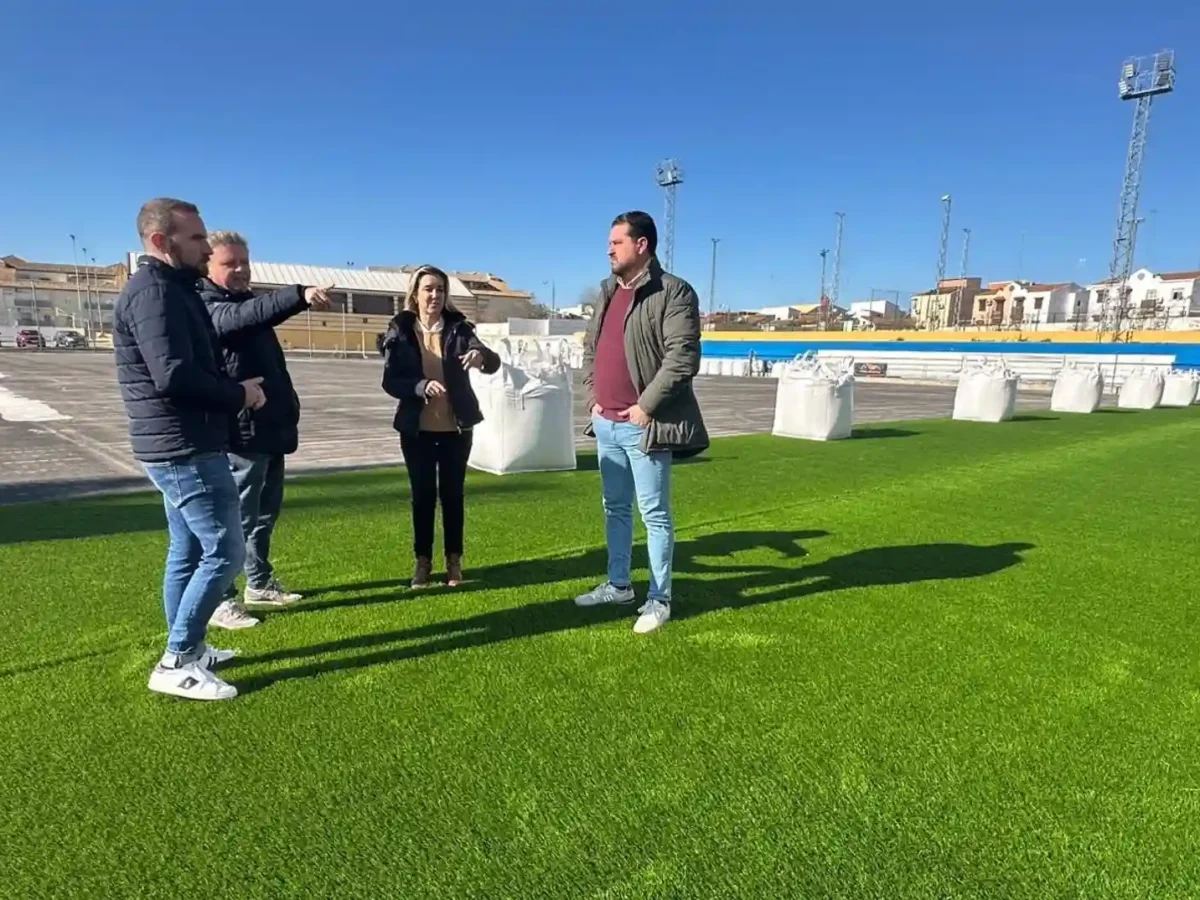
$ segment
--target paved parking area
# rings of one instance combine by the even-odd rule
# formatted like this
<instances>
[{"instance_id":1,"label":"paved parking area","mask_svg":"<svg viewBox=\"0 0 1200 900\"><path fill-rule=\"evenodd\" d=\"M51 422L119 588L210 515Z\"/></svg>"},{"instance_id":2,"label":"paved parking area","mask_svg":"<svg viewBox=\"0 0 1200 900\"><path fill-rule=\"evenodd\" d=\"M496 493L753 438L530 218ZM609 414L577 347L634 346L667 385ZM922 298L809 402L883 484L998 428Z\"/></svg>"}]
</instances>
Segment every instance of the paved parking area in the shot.
<instances>
[{"instance_id":1,"label":"paved parking area","mask_svg":"<svg viewBox=\"0 0 1200 900\"><path fill-rule=\"evenodd\" d=\"M116 385L112 357L105 352L0 350L0 416L30 419L22 422L0 418L0 503L145 487L147 482L130 455L124 416ZM290 358L289 365L303 406L300 450L288 460L291 473L397 464L400 460L398 440L390 425L396 403L379 388L381 361L299 357ZM705 376L696 379L696 390L712 436L768 432L772 423L775 386L774 380ZM862 423L945 417L952 411L954 387L860 382L855 389L855 422ZM1048 408L1048 393L1021 394L1019 406L1027 409ZM576 416L581 429L586 415L578 390ZM13 397L38 402L24 405ZM48 409L62 418L49 418Z\"/></svg>"}]
</instances>

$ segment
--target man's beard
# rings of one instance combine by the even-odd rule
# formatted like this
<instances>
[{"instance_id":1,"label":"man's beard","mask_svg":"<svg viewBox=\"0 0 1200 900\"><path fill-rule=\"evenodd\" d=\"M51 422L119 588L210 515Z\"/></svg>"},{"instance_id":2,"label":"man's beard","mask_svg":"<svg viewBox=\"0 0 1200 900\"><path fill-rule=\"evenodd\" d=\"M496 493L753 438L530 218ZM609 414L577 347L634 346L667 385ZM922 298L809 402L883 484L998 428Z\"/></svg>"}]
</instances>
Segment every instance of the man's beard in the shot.
<instances>
[{"instance_id":1,"label":"man's beard","mask_svg":"<svg viewBox=\"0 0 1200 900\"><path fill-rule=\"evenodd\" d=\"M183 262L179 246L174 240L170 240L169 245L169 250L171 258L175 261L175 268L182 273L190 276L197 280L206 277L208 273L207 266L207 260L203 259L198 265L190 265Z\"/></svg>"}]
</instances>

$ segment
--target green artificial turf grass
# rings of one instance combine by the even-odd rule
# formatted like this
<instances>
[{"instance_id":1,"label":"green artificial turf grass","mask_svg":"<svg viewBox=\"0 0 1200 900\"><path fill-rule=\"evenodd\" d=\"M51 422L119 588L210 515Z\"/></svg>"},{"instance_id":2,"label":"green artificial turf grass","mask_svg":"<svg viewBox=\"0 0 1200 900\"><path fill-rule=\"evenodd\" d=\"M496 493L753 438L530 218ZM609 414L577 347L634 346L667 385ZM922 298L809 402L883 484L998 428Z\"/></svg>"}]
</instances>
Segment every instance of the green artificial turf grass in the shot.
<instances>
[{"instance_id":1,"label":"green artificial turf grass","mask_svg":"<svg viewBox=\"0 0 1200 900\"><path fill-rule=\"evenodd\" d=\"M675 618L658 635L632 635L632 610L576 610L569 598L603 578L602 524L594 457L581 458L581 472L469 479L467 587L411 592L404 473L386 470L291 481L273 555L282 575L310 598L253 630L212 636L245 656L223 672L244 694L232 703L195 704L149 694L144 682L164 640L158 596L165 537L155 494L0 509L0 682L2 895L118 897L202 892L241 897L1189 897L1200 891L1200 677L1191 597L1200 572L1195 543L1200 507L1189 469L1200 445L1200 414L1165 410L1076 417L1045 415L997 426L943 421L874 428L858 439L821 445L761 436L717 441L707 456L673 470L678 527Z\"/></svg>"}]
</instances>

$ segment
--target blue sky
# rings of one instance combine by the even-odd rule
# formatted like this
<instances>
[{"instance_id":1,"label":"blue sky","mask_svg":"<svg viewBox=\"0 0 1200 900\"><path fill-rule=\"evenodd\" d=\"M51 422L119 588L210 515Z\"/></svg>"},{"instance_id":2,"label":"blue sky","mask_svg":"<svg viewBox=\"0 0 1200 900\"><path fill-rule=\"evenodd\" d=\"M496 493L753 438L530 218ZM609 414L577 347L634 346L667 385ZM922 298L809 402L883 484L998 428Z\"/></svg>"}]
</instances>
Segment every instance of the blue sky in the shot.
<instances>
[{"instance_id":1,"label":"blue sky","mask_svg":"<svg viewBox=\"0 0 1200 900\"><path fill-rule=\"evenodd\" d=\"M1200 187L1200 69L1183 37L1200 33L1200 5L1176 2L1160 8L1106 0L1001 4L857 2L804 10L784 3L438 3L419 8L382 2L302 3L74 3L10 0L4 12L0 75L6 99L0 160L0 254L69 261L71 232L100 260L115 261L134 246L133 221L139 204L153 195L176 195L199 203L209 227L241 229L263 260L333 265L432 262L449 268L491 270L549 300L548 280L555 279L561 306L605 275L607 223L630 207L663 212L653 166L666 155L678 158L687 177L679 192L675 267L707 300L712 237L720 237L717 302L742 308L813 300L818 294L821 247L833 248L834 210L846 211L842 300L927 287L936 269L941 194L955 197L948 274L958 273L963 226L972 228L971 272L986 278L1093 279L1106 275L1132 109L1115 96L1123 58L1176 46L1180 90L1155 104L1142 198L1138 263L1162 270L1200 268L1200 232L1194 212Z\"/></svg>"}]
</instances>

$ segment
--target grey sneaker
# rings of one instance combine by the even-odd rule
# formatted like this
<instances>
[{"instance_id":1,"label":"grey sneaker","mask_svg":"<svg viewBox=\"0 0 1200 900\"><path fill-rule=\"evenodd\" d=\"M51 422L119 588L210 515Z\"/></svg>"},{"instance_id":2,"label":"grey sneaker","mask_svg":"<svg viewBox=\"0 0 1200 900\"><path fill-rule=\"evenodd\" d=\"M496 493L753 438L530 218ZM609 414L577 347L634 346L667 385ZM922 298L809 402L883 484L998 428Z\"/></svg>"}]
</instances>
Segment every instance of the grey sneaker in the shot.
<instances>
[{"instance_id":1,"label":"grey sneaker","mask_svg":"<svg viewBox=\"0 0 1200 900\"><path fill-rule=\"evenodd\" d=\"M609 582L605 582L589 592L576 597L574 601L577 606L584 607L612 604L627 604L633 602L636 597L631 585L620 589Z\"/></svg>"},{"instance_id":2,"label":"grey sneaker","mask_svg":"<svg viewBox=\"0 0 1200 900\"><path fill-rule=\"evenodd\" d=\"M239 630L253 627L260 624L260 620L249 615L245 611L236 601L227 600L216 609L209 621L209 625L230 630Z\"/></svg>"},{"instance_id":3,"label":"grey sneaker","mask_svg":"<svg viewBox=\"0 0 1200 900\"><path fill-rule=\"evenodd\" d=\"M277 579L272 578L270 582L262 589L247 587L244 593L244 602L250 604L264 606L280 607L290 605L302 599L302 595L287 591Z\"/></svg>"}]
</instances>

